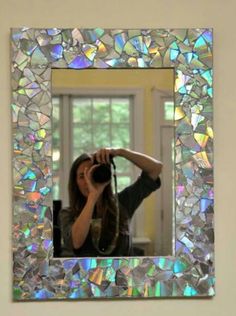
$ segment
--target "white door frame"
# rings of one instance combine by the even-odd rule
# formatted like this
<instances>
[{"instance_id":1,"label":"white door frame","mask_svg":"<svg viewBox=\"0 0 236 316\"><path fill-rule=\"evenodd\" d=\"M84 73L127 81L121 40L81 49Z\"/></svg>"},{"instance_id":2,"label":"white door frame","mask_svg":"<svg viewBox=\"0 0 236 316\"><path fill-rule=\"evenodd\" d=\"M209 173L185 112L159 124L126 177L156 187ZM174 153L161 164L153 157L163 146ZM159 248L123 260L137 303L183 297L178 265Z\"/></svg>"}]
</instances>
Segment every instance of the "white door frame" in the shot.
<instances>
[{"instance_id":1,"label":"white door frame","mask_svg":"<svg viewBox=\"0 0 236 316\"><path fill-rule=\"evenodd\" d=\"M164 187L162 182L162 187L157 193L155 199L156 199L157 211L155 214L156 228L156 235L154 248L155 254L153 255L174 255L174 246L173 242L174 234L173 222L166 223L167 219L163 207L163 193ZM162 160L162 137L163 127L174 127L174 122L169 124L163 123L164 121L163 105L164 101L168 99L173 100L173 92L168 92L157 89L153 89L153 107L154 105L153 114L154 112L153 121L153 132L155 136L156 142L155 140L154 150L155 158ZM164 235L165 229L168 225L168 230L173 232L167 236ZM163 172L161 178L163 183ZM163 170L165 163L163 160Z\"/></svg>"}]
</instances>

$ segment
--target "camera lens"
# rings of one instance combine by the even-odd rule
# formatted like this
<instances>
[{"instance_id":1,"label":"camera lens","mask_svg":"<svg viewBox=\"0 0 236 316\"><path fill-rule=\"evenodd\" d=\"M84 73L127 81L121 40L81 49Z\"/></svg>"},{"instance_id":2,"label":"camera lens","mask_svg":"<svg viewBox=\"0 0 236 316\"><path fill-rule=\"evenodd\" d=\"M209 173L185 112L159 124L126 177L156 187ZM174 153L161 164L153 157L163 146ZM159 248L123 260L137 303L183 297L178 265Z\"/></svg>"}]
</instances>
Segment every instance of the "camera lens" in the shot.
<instances>
[{"instance_id":1,"label":"camera lens","mask_svg":"<svg viewBox=\"0 0 236 316\"><path fill-rule=\"evenodd\" d=\"M99 183L103 183L111 180L111 170L110 165L106 164L100 164L99 166L95 168L92 174L92 179L93 177L94 182Z\"/></svg>"}]
</instances>

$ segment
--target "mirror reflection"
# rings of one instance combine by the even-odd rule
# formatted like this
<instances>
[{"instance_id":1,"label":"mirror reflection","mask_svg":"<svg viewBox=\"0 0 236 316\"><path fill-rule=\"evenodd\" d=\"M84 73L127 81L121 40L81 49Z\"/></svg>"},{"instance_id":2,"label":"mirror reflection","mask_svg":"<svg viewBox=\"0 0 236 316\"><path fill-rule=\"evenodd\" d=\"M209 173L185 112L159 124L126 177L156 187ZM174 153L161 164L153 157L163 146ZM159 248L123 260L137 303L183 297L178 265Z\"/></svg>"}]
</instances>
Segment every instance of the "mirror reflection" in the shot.
<instances>
[{"instance_id":1,"label":"mirror reflection","mask_svg":"<svg viewBox=\"0 0 236 316\"><path fill-rule=\"evenodd\" d=\"M173 226L174 221L173 202L173 144L174 130L173 73L172 69L92 70L62 70L52 69L53 115L53 166L54 252L54 256L68 257L125 256L152 256L172 254ZM94 174L102 164L108 167L110 178L100 182L94 179Z\"/></svg>"}]
</instances>

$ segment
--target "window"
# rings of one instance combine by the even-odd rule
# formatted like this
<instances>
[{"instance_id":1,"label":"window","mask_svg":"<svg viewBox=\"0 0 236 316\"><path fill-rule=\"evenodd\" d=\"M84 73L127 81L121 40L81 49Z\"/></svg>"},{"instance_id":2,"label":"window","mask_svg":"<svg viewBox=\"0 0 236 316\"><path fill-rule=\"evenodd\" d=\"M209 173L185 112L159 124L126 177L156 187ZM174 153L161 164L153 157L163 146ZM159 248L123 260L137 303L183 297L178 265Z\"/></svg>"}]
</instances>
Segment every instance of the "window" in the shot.
<instances>
[{"instance_id":1,"label":"window","mask_svg":"<svg viewBox=\"0 0 236 316\"><path fill-rule=\"evenodd\" d=\"M134 96L130 95L109 96L85 95L55 95L52 100L53 106L53 200L61 199L64 205L68 203L67 190L68 176L71 164L78 156L84 152L93 152L97 149L103 147L118 147L133 148L134 144L133 121L134 121L133 108ZM133 165L123 158L117 157L116 162L118 181L118 191L130 184L134 176Z\"/></svg>"}]
</instances>

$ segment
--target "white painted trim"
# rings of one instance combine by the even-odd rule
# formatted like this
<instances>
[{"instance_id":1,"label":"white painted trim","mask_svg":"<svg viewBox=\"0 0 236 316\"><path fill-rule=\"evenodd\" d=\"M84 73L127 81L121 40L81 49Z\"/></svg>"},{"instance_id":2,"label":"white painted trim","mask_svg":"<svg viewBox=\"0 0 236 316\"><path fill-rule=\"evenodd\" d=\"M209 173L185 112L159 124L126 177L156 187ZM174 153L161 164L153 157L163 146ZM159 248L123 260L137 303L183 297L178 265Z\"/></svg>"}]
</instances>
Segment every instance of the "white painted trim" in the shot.
<instances>
[{"instance_id":1,"label":"white painted trim","mask_svg":"<svg viewBox=\"0 0 236 316\"><path fill-rule=\"evenodd\" d=\"M63 100L64 108L62 105L62 118L63 116L62 125L62 131L61 135L63 135L62 138L62 174L63 174L61 179L62 183L64 183L68 184L69 172L70 172L71 158L72 153L70 144L67 140L72 138L71 126L70 122L71 116L71 110L69 97L67 95L63 95ZM69 205L68 191L68 187L69 186L65 185L62 192L63 202L65 203L64 207L65 206ZM69 111L65 108L69 108Z\"/></svg>"},{"instance_id":2,"label":"white painted trim","mask_svg":"<svg viewBox=\"0 0 236 316\"><path fill-rule=\"evenodd\" d=\"M139 89L137 89L135 94L134 95L134 107L138 107L138 111L136 111L135 109L133 119L134 117L133 137L134 143L134 147L133 149L139 152L144 152L144 95L143 90ZM144 227L145 219L144 209L143 202L136 211L133 221L133 233L135 237L145 237L145 231ZM140 175L140 169L136 168L134 173L136 178Z\"/></svg>"},{"instance_id":3,"label":"white painted trim","mask_svg":"<svg viewBox=\"0 0 236 316\"><path fill-rule=\"evenodd\" d=\"M156 137L156 141L154 145L154 154L157 159L162 159L161 154L161 125L163 125L163 110L162 108L163 100L168 98L173 99L173 92L169 91L169 92L164 91L154 88L153 91L153 121L153 132ZM163 228L162 215L162 188L155 194L155 203L159 212L155 213L156 217L155 220L157 225L155 241L154 250L154 255L163 255L164 250L165 240ZM174 254L174 245L172 245L172 254ZM174 228L173 231L174 234Z\"/></svg>"}]
</instances>

